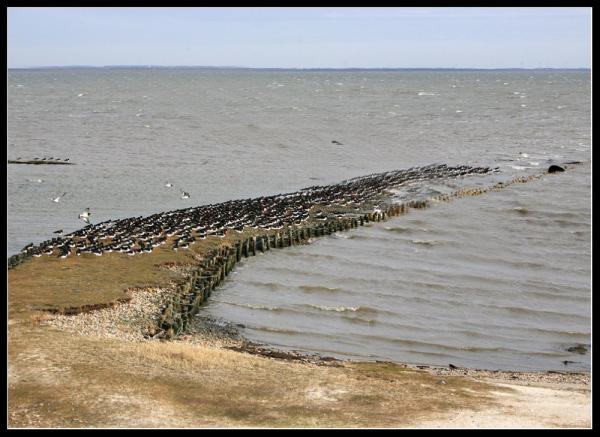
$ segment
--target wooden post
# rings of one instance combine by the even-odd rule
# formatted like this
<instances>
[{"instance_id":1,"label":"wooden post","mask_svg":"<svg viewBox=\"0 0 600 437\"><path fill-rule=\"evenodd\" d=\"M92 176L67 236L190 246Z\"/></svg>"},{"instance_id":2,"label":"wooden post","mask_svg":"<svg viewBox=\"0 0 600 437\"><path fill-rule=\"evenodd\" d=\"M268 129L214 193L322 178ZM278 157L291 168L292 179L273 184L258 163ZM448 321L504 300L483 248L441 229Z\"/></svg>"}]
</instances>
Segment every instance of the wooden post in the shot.
<instances>
[{"instance_id":1,"label":"wooden post","mask_svg":"<svg viewBox=\"0 0 600 437\"><path fill-rule=\"evenodd\" d=\"M249 255L249 239L247 239L241 244L243 245L242 252L243 256L247 258Z\"/></svg>"},{"instance_id":2,"label":"wooden post","mask_svg":"<svg viewBox=\"0 0 600 437\"><path fill-rule=\"evenodd\" d=\"M238 263L241 259L242 253L242 242L237 242L236 245L236 260Z\"/></svg>"}]
</instances>

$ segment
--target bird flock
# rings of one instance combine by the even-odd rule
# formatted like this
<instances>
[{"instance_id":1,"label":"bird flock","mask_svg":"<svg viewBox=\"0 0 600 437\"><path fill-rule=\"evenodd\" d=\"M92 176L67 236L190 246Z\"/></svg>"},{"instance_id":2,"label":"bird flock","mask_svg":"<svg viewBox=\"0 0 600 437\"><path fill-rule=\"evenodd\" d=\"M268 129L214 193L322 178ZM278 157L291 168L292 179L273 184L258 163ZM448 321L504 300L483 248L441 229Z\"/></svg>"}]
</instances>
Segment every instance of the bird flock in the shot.
<instances>
[{"instance_id":1,"label":"bird flock","mask_svg":"<svg viewBox=\"0 0 600 437\"><path fill-rule=\"evenodd\" d=\"M112 220L91 224L89 207L78 216L87 226L65 236L62 230L55 231L56 237L36 247L28 245L22 251L33 251L33 256L56 255L61 258L91 254L102 257L103 253L118 252L132 256L147 253L170 242L171 250L185 250L198 241L212 236L223 238L229 232L242 233L247 227L265 230L277 230L289 226L301 226L312 216L310 210L315 206L327 207L336 206L359 211L366 201L374 199L383 194L385 190L409 182L431 179L456 177L473 174L483 174L498 170L487 167L459 166L449 166L445 164L435 164L428 166L378 173L346 180L340 183L326 186L313 186L294 192L192 207L143 216ZM327 214L321 210L313 214L314 220L327 220ZM182 190L185 195L189 198L189 194Z\"/></svg>"},{"instance_id":2,"label":"bird flock","mask_svg":"<svg viewBox=\"0 0 600 437\"><path fill-rule=\"evenodd\" d=\"M78 218L84 221L87 225L91 224L90 219L91 213L90 208L86 208L84 211L79 214ZM64 192L60 195L49 199L56 203L59 203L63 197L68 193ZM190 194L184 190L180 190L181 192L181 199L186 199L190 198ZM169 188L173 187L173 183L168 182L164 185ZM36 181L42 182L42 180L38 180Z\"/></svg>"},{"instance_id":3,"label":"bird flock","mask_svg":"<svg viewBox=\"0 0 600 437\"><path fill-rule=\"evenodd\" d=\"M47 161L52 162L69 162L71 158L63 158L47 157L39 158L41 157L36 157L32 159L29 161L34 161L43 162ZM23 157L18 157L17 156L16 161L21 161Z\"/></svg>"}]
</instances>

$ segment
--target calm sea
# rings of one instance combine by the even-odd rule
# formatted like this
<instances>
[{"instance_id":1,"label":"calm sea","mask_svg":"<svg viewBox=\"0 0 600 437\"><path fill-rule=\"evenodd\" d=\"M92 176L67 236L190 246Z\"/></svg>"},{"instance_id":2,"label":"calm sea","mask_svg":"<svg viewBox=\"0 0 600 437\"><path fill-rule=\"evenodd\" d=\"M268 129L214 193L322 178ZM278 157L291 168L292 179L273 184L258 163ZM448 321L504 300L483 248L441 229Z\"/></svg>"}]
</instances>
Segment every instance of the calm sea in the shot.
<instances>
[{"instance_id":1,"label":"calm sea","mask_svg":"<svg viewBox=\"0 0 600 437\"><path fill-rule=\"evenodd\" d=\"M437 163L500 166L500 179L542 171L551 163L579 160L588 162L567 172L497 192L441 204L381 223L318 240L309 245L272 252L242 262L216 293L201 313L244 325L243 334L251 339L289 349L318 352L341 357L500 369L590 370L590 355L567 351L574 346L591 344L591 77L589 72L559 71L329 71L277 71L154 69L76 69L68 70L9 70L7 86L8 159L69 158L74 166L7 165L7 256L29 243L49 239L57 228L69 232L82 227L77 215L88 206L95 221L143 215L171 209L289 191L376 172ZM402 199L452 189L459 181L438 181L434 184L404 187L396 194ZM191 199L180 199L180 189L191 193ZM466 185L481 183L476 178L463 181ZM50 199L67 192L58 204Z\"/></svg>"}]
</instances>

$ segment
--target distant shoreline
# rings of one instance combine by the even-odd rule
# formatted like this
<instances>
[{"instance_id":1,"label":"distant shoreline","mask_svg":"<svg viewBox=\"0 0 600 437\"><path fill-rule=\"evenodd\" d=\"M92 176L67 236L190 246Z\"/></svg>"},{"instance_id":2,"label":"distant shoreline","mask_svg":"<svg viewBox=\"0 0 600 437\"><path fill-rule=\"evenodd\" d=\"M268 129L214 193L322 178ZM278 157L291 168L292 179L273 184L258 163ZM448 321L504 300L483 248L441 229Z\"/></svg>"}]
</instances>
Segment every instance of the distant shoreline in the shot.
<instances>
[{"instance_id":1,"label":"distant shoreline","mask_svg":"<svg viewBox=\"0 0 600 437\"><path fill-rule=\"evenodd\" d=\"M418 67L408 68L392 67L388 68L366 67L343 67L321 68L265 67L210 66L169 66L147 65L132 65L96 66L75 65L71 66L49 66L27 67L10 67L7 71L40 70L215 70L248 71L295 71L299 72L304 71L312 72L325 71L344 71L353 72L357 71L364 72L372 71L391 72L405 72L428 71L453 72L471 71L484 72L545 72L549 71L562 72L591 72L591 68L491 68L462 68L442 67L438 68Z\"/></svg>"}]
</instances>

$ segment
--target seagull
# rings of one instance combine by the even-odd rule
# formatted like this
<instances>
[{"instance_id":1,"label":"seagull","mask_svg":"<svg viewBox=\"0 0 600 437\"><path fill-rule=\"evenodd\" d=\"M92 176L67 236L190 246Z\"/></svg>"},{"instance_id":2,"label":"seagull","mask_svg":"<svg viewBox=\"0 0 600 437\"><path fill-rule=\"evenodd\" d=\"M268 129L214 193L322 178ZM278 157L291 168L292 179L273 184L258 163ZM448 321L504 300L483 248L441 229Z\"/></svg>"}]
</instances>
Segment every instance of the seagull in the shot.
<instances>
[{"instance_id":1,"label":"seagull","mask_svg":"<svg viewBox=\"0 0 600 437\"><path fill-rule=\"evenodd\" d=\"M59 230L53 232L53 233L59 235L57 236L62 237L63 233L63 230L61 229Z\"/></svg>"},{"instance_id":2,"label":"seagull","mask_svg":"<svg viewBox=\"0 0 600 437\"><path fill-rule=\"evenodd\" d=\"M52 199L51 200L56 203L60 202L60 199L66 195L68 193L64 192L61 196L56 197Z\"/></svg>"},{"instance_id":3,"label":"seagull","mask_svg":"<svg viewBox=\"0 0 600 437\"><path fill-rule=\"evenodd\" d=\"M81 219L85 221L86 223L90 224L89 217L91 215L89 211L89 208L86 208L83 212L79 214L79 219Z\"/></svg>"},{"instance_id":4,"label":"seagull","mask_svg":"<svg viewBox=\"0 0 600 437\"><path fill-rule=\"evenodd\" d=\"M165 185L165 187L173 187L173 184L169 182L168 181Z\"/></svg>"},{"instance_id":5,"label":"seagull","mask_svg":"<svg viewBox=\"0 0 600 437\"><path fill-rule=\"evenodd\" d=\"M330 141L334 144L340 145L344 145L342 143L335 140Z\"/></svg>"},{"instance_id":6,"label":"seagull","mask_svg":"<svg viewBox=\"0 0 600 437\"><path fill-rule=\"evenodd\" d=\"M181 192L182 192L181 198L184 199L190 198L190 194L182 190Z\"/></svg>"}]
</instances>

